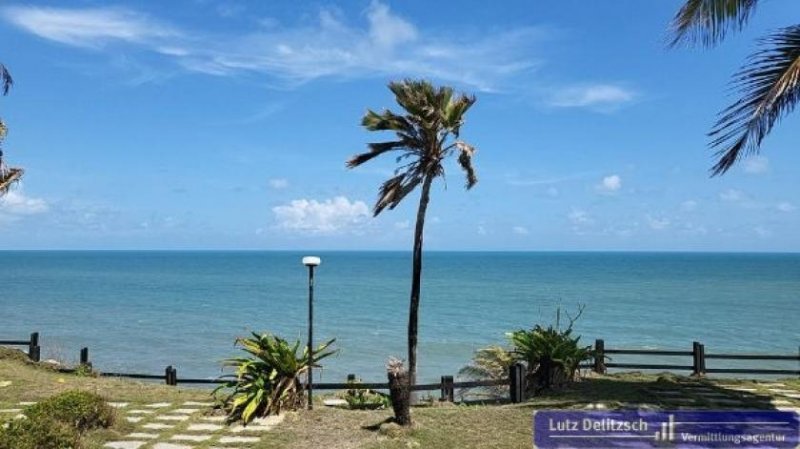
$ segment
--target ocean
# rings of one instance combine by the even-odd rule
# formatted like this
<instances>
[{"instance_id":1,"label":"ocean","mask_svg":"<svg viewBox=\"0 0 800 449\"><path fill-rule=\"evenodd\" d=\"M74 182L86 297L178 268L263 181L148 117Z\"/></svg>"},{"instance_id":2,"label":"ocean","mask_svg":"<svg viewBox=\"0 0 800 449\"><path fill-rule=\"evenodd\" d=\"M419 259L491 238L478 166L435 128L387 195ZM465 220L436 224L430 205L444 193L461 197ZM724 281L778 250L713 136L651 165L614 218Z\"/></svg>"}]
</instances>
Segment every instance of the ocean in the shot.
<instances>
[{"instance_id":1,"label":"ocean","mask_svg":"<svg viewBox=\"0 0 800 449\"><path fill-rule=\"evenodd\" d=\"M319 255L323 262L316 272L314 315L315 342L336 338L337 356L326 360L317 381L340 382L350 372L367 381L385 381L385 362L390 355L405 359L411 256L408 252L306 252L212 251L1 251L0 264L0 340L26 338L33 330L41 332L42 357L74 363L81 347L88 347L93 364L98 370L160 374L168 364L177 367L179 377L216 377L224 358L237 355L233 340L252 331L268 331L305 342L307 331L307 269L300 263L303 255ZM648 348L690 350L692 341L704 342L707 352L744 352L797 354L800 343L800 254L533 252L427 252L424 257L423 286L420 309L419 382L437 381L441 375L454 374L469 361L475 350L491 344L505 344L505 332L555 321L556 309L574 314L579 303L586 306L574 329L588 345L603 337L607 348ZM797 362L748 362L776 368L797 369ZM722 366L724 362L708 360L708 368ZM662 362L690 364L688 359ZM619 356L612 361L635 361Z\"/></svg>"}]
</instances>

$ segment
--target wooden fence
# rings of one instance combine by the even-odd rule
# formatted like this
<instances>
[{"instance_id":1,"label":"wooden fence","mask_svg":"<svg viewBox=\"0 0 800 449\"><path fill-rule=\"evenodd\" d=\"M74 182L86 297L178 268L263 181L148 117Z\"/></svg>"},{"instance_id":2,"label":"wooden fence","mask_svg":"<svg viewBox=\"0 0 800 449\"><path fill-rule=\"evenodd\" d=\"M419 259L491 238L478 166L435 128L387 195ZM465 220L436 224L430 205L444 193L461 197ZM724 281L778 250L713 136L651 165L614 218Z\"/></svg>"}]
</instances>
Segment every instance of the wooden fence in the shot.
<instances>
[{"instance_id":1,"label":"wooden fence","mask_svg":"<svg viewBox=\"0 0 800 449\"><path fill-rule=\"evenodd\" d=\"M27 354L30 359L34 361L40 361L40 354L41 352L39 344L39 332L35 332L30 334L29 340L0 340L0 346L27 346L28 348Z\"/></svg>"},{"instance_id":2,"label":"wooden fence","mask_svg":"<svg viewBox=\"0 0 800 449\"><path fill-rule=\"evenodd\" d=\"M757 367L727 368L708 368L705 363L709 360L728 360L793 361L800 363L800 347L797 354L782 354L778 355L752 354L706 353L705 345L699 342L693 342L691 350L657 350L635 349L606 349L604 340L599 339L595 341L594 352L594 364L580 366L598 373L605 373L608 368L621 369L684 371L690 371L692 375L699 376L707 374L743 374L800 376L800 365L793 369L769 369ZM691 358L691 364L658 364L636 363L623 363L615 362L616 355L659 356ZM608 363L607 359L613 361Z\"/></svg>"},{"instance_id":3,"label":"wooden fence","mask_svg":"<svg viewBox=\"0 0 800 449\"><path fill-rule=\"evenodd\" d=\"M767 369L758 367L728 368L707 368L706 360L767 361L795 361L800 364L800 350L794 355L784 354L780 355L705 353L705 345L694 341L690 350L610 349L605 347L605 341L599 338L595 343L592 363L581 364L580 368L603 374L609 369L635 370L688 371L693 375L700 376L707 374L743 374L800 376L800 366L795 369ZM455 382L453 376L442 376L439 383L420 384L412 386L412 391L440 391L441 400L454 401L455 389L505 386L509 386L509 399L515 403L523 400L525 388L525 365L518 363L511 366L507 378L501 379ZM176 368L170 365L165 368L164 374L146 374L103 372L94 372L100 376L164 381L167 385L190 384L224 384L226 379L178 378ZM346 383L314 383L314 390L340 390L363 389L388 390L388 383L360 382L354 387L355 375L350 374ZM638 363L623 363L616 361L617 356L661 357L690 358L692 364ZM0 345L28 346L28 355L32 360L40 361L39 332L33 332L28 340L0 340ZM59 372L72 373L80 369L92 369L88 347L80 349L79 368L59 368Z\"/></svg>"}]
</instances>

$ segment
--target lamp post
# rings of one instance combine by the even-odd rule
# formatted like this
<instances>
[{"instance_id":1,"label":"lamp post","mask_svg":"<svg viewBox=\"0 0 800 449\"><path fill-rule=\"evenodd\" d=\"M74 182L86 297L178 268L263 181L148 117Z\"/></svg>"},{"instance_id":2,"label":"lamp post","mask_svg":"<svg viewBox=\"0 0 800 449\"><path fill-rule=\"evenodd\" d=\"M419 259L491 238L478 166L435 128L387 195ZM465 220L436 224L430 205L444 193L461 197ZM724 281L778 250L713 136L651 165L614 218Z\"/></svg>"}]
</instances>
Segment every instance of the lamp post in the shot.
<instances>
[{"instance_id":1,"label":"lamp post","mask_svg":"<svg viewBox=\"0 0 800 449\"><path fill-rule=\"evenodd\" d=\"M320 265L321 261L319 257L310 256L302 257L302 263L309 268L309 306L308 311L309 315L308 322L308 341L307 345L308 367L307 383L308 397L307 407L310 411L313 407L312 403L313 383L313 301L314 279L314 268Z\"/></svg>"}]
</instances>

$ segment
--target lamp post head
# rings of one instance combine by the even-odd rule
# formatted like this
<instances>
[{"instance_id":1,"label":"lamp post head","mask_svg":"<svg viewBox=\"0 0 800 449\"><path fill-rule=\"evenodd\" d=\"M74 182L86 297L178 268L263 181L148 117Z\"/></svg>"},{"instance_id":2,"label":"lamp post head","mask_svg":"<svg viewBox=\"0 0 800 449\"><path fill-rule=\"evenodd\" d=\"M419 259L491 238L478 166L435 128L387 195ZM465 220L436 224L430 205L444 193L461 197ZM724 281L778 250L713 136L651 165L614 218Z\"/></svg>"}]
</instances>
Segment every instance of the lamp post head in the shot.
<instances>
[{"instance_id":1,"label":"lamp post head","mask_svg":"<svg viewBox=\"0 0 800 449\"><path fill-rule=\"evenodd\" d=\"M302 263L306 266L311 267L315 267L321 264L321 260L319 257L311 256L307 256L302 258Z\"/></svg>"}]
</instances>

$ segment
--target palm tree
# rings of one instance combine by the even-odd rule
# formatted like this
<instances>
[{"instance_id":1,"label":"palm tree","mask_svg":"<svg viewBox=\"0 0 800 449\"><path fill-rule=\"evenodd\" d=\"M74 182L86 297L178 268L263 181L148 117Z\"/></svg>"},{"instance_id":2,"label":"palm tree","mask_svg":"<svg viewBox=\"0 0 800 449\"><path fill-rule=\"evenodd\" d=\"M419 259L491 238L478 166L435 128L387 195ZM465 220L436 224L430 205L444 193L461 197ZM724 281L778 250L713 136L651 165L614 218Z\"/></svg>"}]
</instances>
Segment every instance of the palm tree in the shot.
<instances>
[{"instance_id":1,"label":"palm tree","mask_svg":"<svg viewBox=\"0 0 800 449\"><path fill-rule=\"evenodd\" d=\"M438 177L443 177L445 173L443 162L450 156L458 154L457 161L466 174L466 188L470 190L478 181L472 165L472 157L475 151L474 147L459 139L460 129L464 122L464 115L475 102L475 97L455 93L451 87L437 87L425 80L405 80L398 82L391 82L388 86L395 96L397 102L405 111L404 115L396 114L387 109L380 114L369 109L362 119L362 125L369 131L394 131L398 140L368 144L369 151L352 157L347 163L348 168L354 168L384 153L398 152L397 162L405 162L395 170L394 176L383 183L379 190L379 195L373 211L375 217L386 208L393 209L410 193L417 187L421 185L414 238L408 329L408 368L411 385L416 383L416 356L418 329L418 312L420 299L424 221L430 197L431 184Z\"/></svg>"},{"instance_id":2,"label":"palm tree","mask_svg":"<svg viewBox=\"0 0 800 449\"><path fill-rule=\"evenodd\" d=\"M800 99L800 23L776 31L760 40L760 48L733 77L734 85L742 97L720 112L717 121L709 133L711 147L716 150L718 160L711 170L712 176L723 174L733 166L741 157L759 152L762 141L778 120L793 110ZM744 28L760 0L687 0L672 21L672 46L684 43L698 43L707 47L717 45L731 32Z\"/></svg>"},{"instance_id":3,"label":"palm tree","mask_svg":"<svg viewBox=\"0 0 800 449\"><path fill-rule=\"evenodd\" d=\"M0 147L0 197L4 196L8 191L10 187L22 177L23 171L21 168L11 168L6 166L3 160L3 153ZM13 80L7 68L2 64L0 64L0 85L4 96L7 95L9 90L13 84ZM0 145L7 134L7 128L4 122L0 118Z\"/></svg>"}]
</instances>

